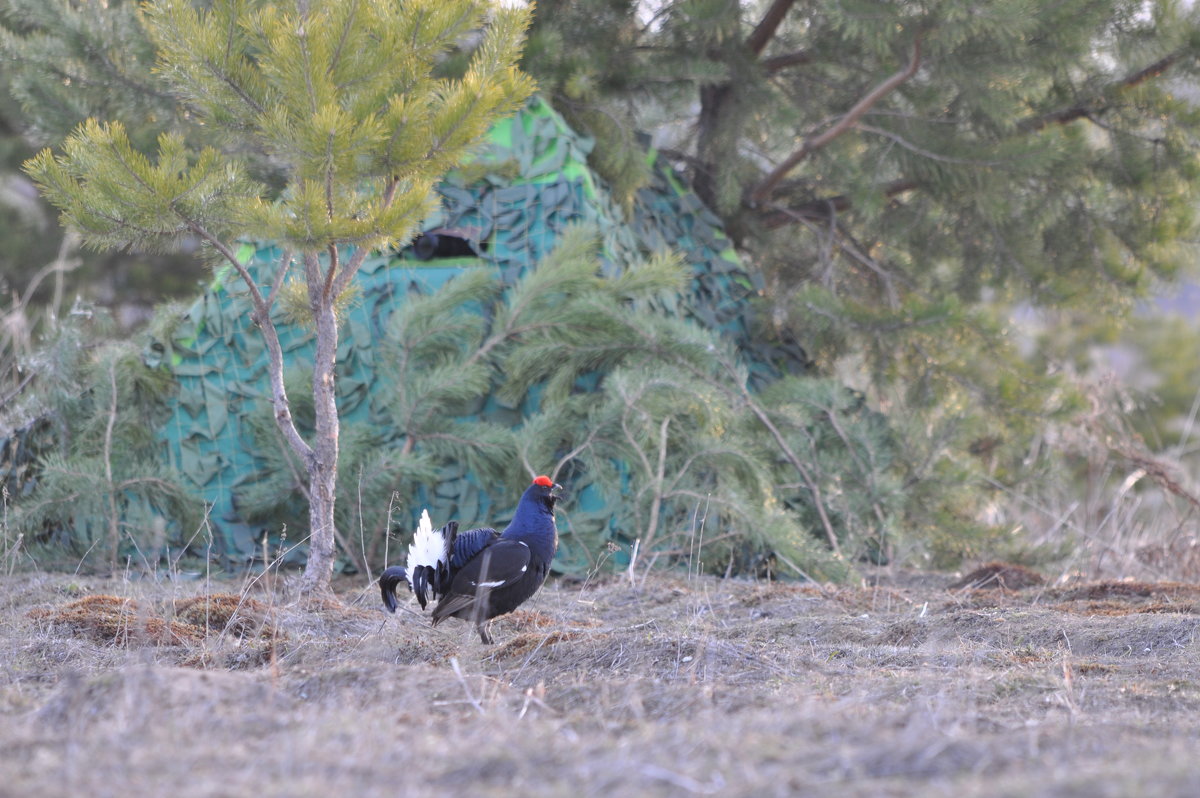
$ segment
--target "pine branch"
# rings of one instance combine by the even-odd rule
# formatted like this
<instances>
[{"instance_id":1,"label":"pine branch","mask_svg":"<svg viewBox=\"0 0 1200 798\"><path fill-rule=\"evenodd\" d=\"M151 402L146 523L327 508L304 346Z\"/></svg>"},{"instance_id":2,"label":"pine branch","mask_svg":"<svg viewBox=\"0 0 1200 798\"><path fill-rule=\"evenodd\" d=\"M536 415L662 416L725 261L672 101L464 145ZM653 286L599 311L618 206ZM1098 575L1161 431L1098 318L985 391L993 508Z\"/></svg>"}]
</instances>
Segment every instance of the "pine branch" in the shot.
<instances>
[{"instance_id":1,"label":"pine branch","mask_svg":"<svg viewBox=\"0 0 1200 798\"><path fill-rule=\"evenodd\" d=\"M747 406L758 420L768 431L787 460L797 472L812 496L813 505L817 512L830 547L836 557L840 559L842 555L835 531L826 509L822 491L808 468L796 454L762 406L753 397L743 383L738 383L738 387Z\"/></svg>"},{"instance_id":2,"label":"pine branch","mask_svg":"<svg viewBox=\"0 0 1200 798\"><path fill-rule=\"evenodd\" d=\"M852 201L848 195L836 195L836 196L808 201L792 206L786 206L774 203L764 206L760 221L770 230L789 224L807 220L822 222L851 209ZM885 197L890 199L904 193L918 189L922 186L916 180L900 179L882 186L881 191Z\"/></svg>"},{"instance_id":3,"label":"pine branch","mask_svg":"<svg viewBox=\"0 0 1200 798\"><path fill-rule=\"evenodd\" d=\"M1186 54L1182 51L1176 51L1141 69L1135 71L1103 88L1097 97L1087 102L1043 114L1024 120L1017 125L1019 129L1026 132L1037 132L1051 125L1064 125L1082 118L1088 118L1106 113L1110 106L1110 98L1118 92L1135 87L1149 80L1162 76Z\"/></svg>"},{"instance_id":4,"label":"pine branch","mask_svg":"<svg viewBox=\"0 0 1200 798\"><path fill-rule=\"evenodd\" d=\"M810 51L802 50L770 57L762 60L761 65L769 75L774 75L792 66L811 64L813 59Z\"/></svg>"},{"instance_id":5,"label":"pine branch","mask_svg":"<svg viewBox=\"0 0 1200 798\"><path fill-rule=\"evenodd\" d=\"M369 253L367 247L358 247L336 276L334 275L335 269L332 265L329 272L331 281L327 288L330 292L330 297L338 297L346 290ZM395 200L400 181L393 177L388 182L381 198L380 211L385 211L391 207ZM336 249L331 257L336 258Z\"/></svg>"},{"instance_id":6,"label":"pine branch","mask_svg":"<svg viewBox=\"0 0 1200 798\"><path fill-rule=\"evenodd\" d=\"M769 196L788 173L815 151L825 146L851 129L862 116L886 96L915 75L921 64L921 39L918 35L914 41L912 55L907 65L886 79L861 98L836 122L824 132L806 140L799 149L787 158L766 176L749 194L748 203L752 208L760 206Z\"/></svg>"},{"instance_id":7,"label":"pine branch","mask_svg":"<svg viewBox=\"0 0 1200 798\"><path fill-rule=\"evenodd\" d=\"M795 0L774 0L759 23L747 38L745 44L747 48L756 56L760 55L777 31L787 14L795 4Z\"/></svg>"},{"instance_id":8,"label":"pine branch","mask_svg":"<svg viewBox=\"0 0 1200 798\"><path fill-rule=\"evenodd\" d=\"M312 449L296 428L283 378L283 354L276 327L271 318L270 306L264 299L253 277L228 246L201 225L194 222L189 226L195 234L207 242L232 264L246 286L254 309L251 316L262 332L268 353L268 372L272 390L272 402L276 420L289 445L307 461L312 455ZM271 294L275 294L278 287L273 284Z\"/></svg>"},{"instance_id":9,"label":"pine branch","mask_svg":"<svg viewBox=\"0 0 1200 798\"><path fill-rule=\"evenodd\" d=\"M839 422L836 408L827 406L823 404L811 403L822 412L826 420L841 440L846 450L854 460L859 469L859 472L870 488L870 505L879 525L880 535L886 529L887 525L886 517L877 497L877 487L874 482L878 470L862 460L855 445L850 436Z\"/></svg>"},{"instance_id":10,"label":"pine branch","mask_svg":"<svg viewBox=\"0 0 1200 798\"><path fill-rule=\"evenodd\" d=\"M724 372L726 380L714 383L710 374L682 355L663 353L679 368L706 384L711 384L728 397L747 408L769 434L781 454L800 476L811 495L813 505L817 513L830 548L838 559L842 560L841 548L831 519L826 509L823 493L812 472L799 457L761 403L757 401L746 385L745 374L740 374L730 353L720 348L711 348L709 354L715 357L720 370ZM639 447L633 445L634 451L638 455L647 474L652 474L655 470ZM622 417L622 424L626 437L633 443L633 438ZM645 335L647 331L639 329L634 331ZM651 344L646 348L655 352L655 347Z\"/></svg>"},{"instance_id":11,"label":"pine branch","mask_svg":"<svg viewBox=\"0 0 1200 798\"><path fill-rule=\"evenodd\" d=\"M850 210L852 203L847 195L837 195L788 206L773 204L764 206L759 220L768 230L807 220L826 221L831 217ZM1025 133L1040 131L1051 125L1065 125L1083 118L1093 119L1108 110L1108 102L1099 98L1090 104L1083 103L1043 114L1020 122L1017 126L1018 130ZM1185 55L1182 51L1177 51L1112 83L1101 92L1099 97L1104 98L1122 90L1132 88L1163 75ZM921 184L914 179L902 178L882 186L881 191L887 199L921 188ZM755 190L756 194L770 177L769 175ZM806 143L799 152L805 152Z\"/></svg>"}]
</instances>

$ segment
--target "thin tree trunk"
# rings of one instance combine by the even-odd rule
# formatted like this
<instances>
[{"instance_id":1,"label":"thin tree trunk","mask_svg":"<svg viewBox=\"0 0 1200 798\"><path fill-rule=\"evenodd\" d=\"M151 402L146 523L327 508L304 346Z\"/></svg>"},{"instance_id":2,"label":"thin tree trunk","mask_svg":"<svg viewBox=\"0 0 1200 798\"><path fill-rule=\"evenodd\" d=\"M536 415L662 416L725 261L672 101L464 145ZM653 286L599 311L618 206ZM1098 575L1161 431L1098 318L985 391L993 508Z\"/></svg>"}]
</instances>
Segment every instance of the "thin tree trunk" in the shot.
<instances>
[{"instance_id":1,"label":"thin tree trunk","mask_svg":"<svg viewBox=\"0 0 1200 798\"><path fill-rule=\"evenodd\" d=\"M310 535L308 560L301 583L301 592L309 595L328 592L336 551L335 509L340 427L336 402L336 383L334 371L338 342L338 326L326 280L310 278L308 283L312 300L316 331L316 348L313 365L314 431L311 453L306 463L309 479L310 507Z\"/></svg>"},{"instance_id":2,"label":"thin tree trunk","mask_svg":"<svg viewBox=\"0 0 1200 798\"><path fill-rule=\"evenodd\" d=\"M117 490L113 470L113 433L118 411L118 391L115 372L116 364L111 358L108 364L108 372L110 387L110 402L105 431L103 452L108 510L108 540L110 569L115 575L119 557L120 535L120 514L117 498Z\"/></svg>"},{"instance_id":3,"label":"thin tree trunk","mask_svg":"<svg viewBox=\"0 0 1200 798\"><path fill-rule=\"evenodd\" d=\"M700 107L697 122L697 160L700 166L694 170L692 182L693 190L709 208L719 208L718 168L732 156L728 144L736 139L735 135L721 135L723 126L727 119L727 108L731 87L727 84L703 85L699 89ZM729 134L733 131L724 131Z\"/></svg>"}]
</instances>

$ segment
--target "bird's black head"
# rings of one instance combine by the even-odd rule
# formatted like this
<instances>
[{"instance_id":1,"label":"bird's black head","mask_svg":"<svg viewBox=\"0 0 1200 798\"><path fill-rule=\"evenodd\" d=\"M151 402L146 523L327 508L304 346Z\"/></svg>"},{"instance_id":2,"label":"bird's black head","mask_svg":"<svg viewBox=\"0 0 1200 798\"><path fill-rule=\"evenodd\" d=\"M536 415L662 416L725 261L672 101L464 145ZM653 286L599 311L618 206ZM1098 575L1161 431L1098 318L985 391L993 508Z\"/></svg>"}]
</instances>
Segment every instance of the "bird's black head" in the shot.
<instances>
[{"instance_id":1,"label":"bird's black head","mask_svg":"<svg viewBox=\"0 0 1200 798\"><path fill-rule=\"evenodd\" d=\"M511 521L502 536L508 538L516 538L532 546L536 542L545 549L541 556L548 562L552 557L556 546L557 536L554 514L554 506L562 489L547 476L538 476L526 490L519 501Z\"/></svg>"},{"instance_id":2,"label":"bird's black head","mask_svg":"<svg viewBox=\"0 0 1200 798\"><path fill-rule=\"evenodd\" d=\"M530 487L526 492L526 496L543 505L548 511L552 512L556 501L560 498L563 489L561 485L557 484L548 476L542 475L535 478Z\"/></svg>"}]
</instances>

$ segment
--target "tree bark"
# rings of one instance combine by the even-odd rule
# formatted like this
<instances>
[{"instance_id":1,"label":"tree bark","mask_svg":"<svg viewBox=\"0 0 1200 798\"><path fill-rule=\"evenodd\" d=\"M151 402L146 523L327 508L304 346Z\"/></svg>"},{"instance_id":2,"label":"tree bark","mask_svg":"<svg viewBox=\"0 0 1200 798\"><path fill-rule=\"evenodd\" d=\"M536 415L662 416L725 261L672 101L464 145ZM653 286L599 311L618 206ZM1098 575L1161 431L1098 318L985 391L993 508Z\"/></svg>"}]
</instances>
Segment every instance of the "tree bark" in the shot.
<instances>
[{"instance_id":1,"label":"tree bark","mask_svg":"<svg viewBox=\"0 0 1200 798\"><path fill-rule=\"evenodd\" d=\"M708 208L720 208L717 180L718 165L730 156L731 152L722 150L722 143L728 151L728 142L737 139L732 133L722 140L721 124L730 116L727 112L731 89L730 84L702 85L699 90L700 106L697 123L697 165L693 173L692 188Z\"/></svg>"},{"instance_id":2,"label":"tree bark","mask_svg":"<svg viewBox=\"0 0 1200 798\"><path fill-rule=\"evenodd\" d=\"M709 208L722 210L721 194L718 177L721 165L729 162L736 156L742 116L738 107L738 95L735 90L738 80L734 79L723 83L702 85L699 92L700 108L697 124L697 159L700 165L695 169L692 182L697 195ZM775 36L784 19L795 4L795 0L773 0L760 21L742 44L754 60L758 60L765 49Z\"/></svg>"},{"instance_id":3,"label":"tree bark","mask_svg":"<svg viewBox=\"0 0 1200 798\"><path fill-rule=\"evenodd\" d=\"M306 460L309 481L310 515L309 555L300 588L302 594L313 595L328 592L336 553L335 506L337 479L340 425L336 401L335 363L338 344L338 329L330 283L322 274L319 256L305 253L306 278L316 331L316 347L313 364L314 431L311 451Z\"/></svg>"}]
</instances>

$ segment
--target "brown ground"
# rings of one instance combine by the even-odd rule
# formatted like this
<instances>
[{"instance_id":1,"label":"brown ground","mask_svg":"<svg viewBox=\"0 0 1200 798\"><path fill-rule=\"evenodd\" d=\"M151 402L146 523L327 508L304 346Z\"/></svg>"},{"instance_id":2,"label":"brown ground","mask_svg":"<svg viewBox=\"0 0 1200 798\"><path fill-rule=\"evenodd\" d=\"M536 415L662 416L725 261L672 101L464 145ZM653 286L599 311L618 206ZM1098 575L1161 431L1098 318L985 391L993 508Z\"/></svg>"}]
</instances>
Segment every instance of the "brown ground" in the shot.
<instances>
[{"instance_id":1,"label":"brown ground","mask_svg":"<svg viewBox=\"0 0 1200 798\"><path fill-rule=\"evenodd\" d=\"M497 645L483 647L465 625L452 620L435 630L410 611L387 617L361 581L340 590L341 601L301 609L258 585L112 581L44 574L10 576L0 586L0 796L254 796L641 796L645 795L1030 796L1200 795L1200 643L1200 586L1117 582L1057 587L1029 583L1013 573L984 585L933 575L894 575L877 587L832 588L651 576L635 589L625 580L549 586L523 611L492 626Z\"/></svg>"}]
</instances>

